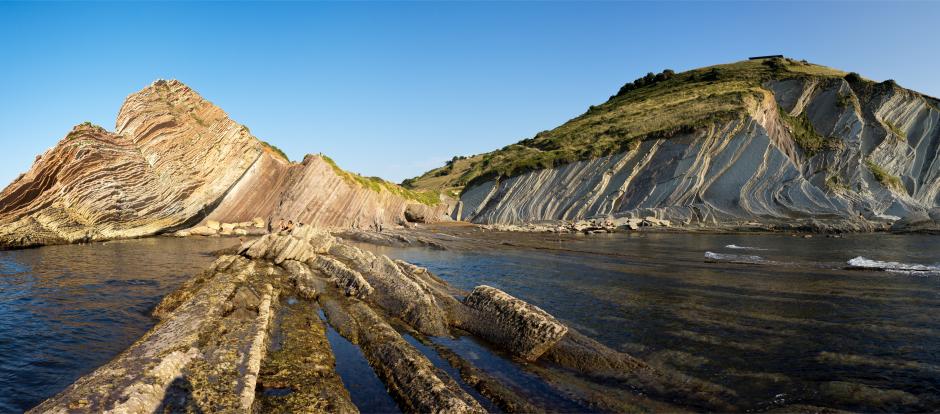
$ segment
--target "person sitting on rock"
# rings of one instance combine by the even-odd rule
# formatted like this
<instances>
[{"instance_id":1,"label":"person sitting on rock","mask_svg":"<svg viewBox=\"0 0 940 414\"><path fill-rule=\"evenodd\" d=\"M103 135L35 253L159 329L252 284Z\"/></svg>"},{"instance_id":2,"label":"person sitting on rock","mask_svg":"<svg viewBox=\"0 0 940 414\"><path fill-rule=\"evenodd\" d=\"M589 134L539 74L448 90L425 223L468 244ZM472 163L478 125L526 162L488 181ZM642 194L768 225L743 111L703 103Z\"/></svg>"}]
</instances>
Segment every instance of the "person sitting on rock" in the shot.
<instances>
[{"instance_id":1,"label":"person sitting on rock","mask_svg":"<svg viewBox=\"0 0 940 414\"><path fill-rule=\"evenodd\" d=\"M289 220L286 227L286 230L289 232L293 230L295 226L292 220Z\"/></svg>"}]
</instances>

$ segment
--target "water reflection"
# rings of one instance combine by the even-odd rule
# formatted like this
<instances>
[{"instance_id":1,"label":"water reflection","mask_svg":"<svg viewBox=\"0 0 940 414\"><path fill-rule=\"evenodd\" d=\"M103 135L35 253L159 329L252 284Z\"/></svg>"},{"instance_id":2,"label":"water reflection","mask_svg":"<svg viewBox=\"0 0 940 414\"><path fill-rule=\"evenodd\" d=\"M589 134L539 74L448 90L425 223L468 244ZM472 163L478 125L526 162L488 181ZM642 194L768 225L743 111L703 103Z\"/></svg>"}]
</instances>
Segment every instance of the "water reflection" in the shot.
<instances>
[{"instance_id":1,"label":"water reflection","mask_svg":"<svg viewBox=\"0 0 940 414\"><path fill-rule=\"evenodd\" d=\"M505 249L468 252L391 248L369 248L428 267L449 282L467 290L485 283L535 303L576 328L611 347L733 389L739 395L733 403L741 409L763 409L798 403L868 411L930 411L940 407L940 321L934 315L940 307L940 276L845 270L847 261L858 256L887 261L933 265L940 262L940 236L855 235L844 239L806 239L780 235L645 234L641 235L616 235L543 242L549 250ZM706 263L705 251L741 255L742 247L752 247L771 264ZM508 235L517 239L544 237L535 235Z\"/></svg>"},{"instance_id":2,"label":"water reflection","mask_svg":"<svg viewBox=\"0 0 940 414\"><path fill-rule=\"evenodd\" d=\"M151 238L84 245L54 246L25 250L0 252L0 412L22 412L63 389L77 378L105 363L138 339L154 322L149 313L162 297L188 278L205 268L214 259L206 253L238 243L232 239L187 239Z\"/></svg>"}]
</instances>

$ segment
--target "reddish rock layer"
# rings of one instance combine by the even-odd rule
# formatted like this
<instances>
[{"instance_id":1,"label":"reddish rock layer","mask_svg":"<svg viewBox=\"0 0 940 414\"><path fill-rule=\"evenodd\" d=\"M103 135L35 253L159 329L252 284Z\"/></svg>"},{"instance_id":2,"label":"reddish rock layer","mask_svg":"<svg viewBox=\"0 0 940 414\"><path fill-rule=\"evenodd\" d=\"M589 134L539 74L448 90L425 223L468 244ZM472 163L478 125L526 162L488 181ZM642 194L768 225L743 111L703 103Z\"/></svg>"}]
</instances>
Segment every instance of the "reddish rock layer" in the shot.
<instances>
[{"instance_id":1,"label":"reddish rock layer","mask_svg":"<svg viewBox=\"0 0 940 414\"><path fill-rule=\"evenodd\" d=\"M37 159L33 167L0 193L0 248L11 248L146 236L192 227L210 217L222 222L242 222L257 218L268 220L282 218L329 227L379 227L404 221L404 210L414 203L432 219L443 217L446 206L428 207L383 189L375 191L337 174L321 157L309 156L301 164L293 164L251 135L248 129L228 118L223 111L180 82L160 80L127 98L119 113L114 134L92 124L80 124L59 143Z\"/></svg>"},{"instance_id":2,"label":"reddish rock layer","mask_svg":"<svg viewBox=\"0 0 940 414\"><path fill-rule=\"evenodd\" d=\"M410 207L425 212L426 216L441 219L447 212L447 205L429 206L397 195L385 190L376 191L365 187L336 173L332 165L318 155L309 155L300 163L288 165L275 161L271 155L265 155L229 193L207 219L222 222L241 222L250 220L255 217L277 220L281 219L324 227L361 228L376 229L405 221L404 211Z\"/></svg>"}]
</instances>

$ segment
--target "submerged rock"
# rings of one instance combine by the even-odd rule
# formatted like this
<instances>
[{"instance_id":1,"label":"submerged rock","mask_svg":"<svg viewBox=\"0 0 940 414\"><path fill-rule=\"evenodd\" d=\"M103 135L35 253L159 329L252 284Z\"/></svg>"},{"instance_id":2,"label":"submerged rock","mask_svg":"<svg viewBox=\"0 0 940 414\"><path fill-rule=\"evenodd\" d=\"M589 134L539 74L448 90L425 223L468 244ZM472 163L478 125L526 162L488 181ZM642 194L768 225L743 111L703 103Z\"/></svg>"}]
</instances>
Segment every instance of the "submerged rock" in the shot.
<instances>
[{"instance_id":1,"label":"submerged rock","mask_svg":"<svg viewBox=\"0 0 940 414\"><path fill-rule=\"evenodd\" d=\"M304 226L291 232L271 234L243 244L236 255L225 255L163 299L153 312L161 321L127 350L30 412L357 412L334 367L335 360L315 311L321 307L330 324L343 336L360 347L367 361L405 412L482 413L485 407L463 387L474 388L504 410L529 412L543 409L443 347L438 353L455 367L465 379L464 387L410 343L392 326L399 326L415 335L445 336L468 331L498 348L529 361L545 357L559 368L533 368L548 384L588 405L610 410L672 407L633 393L638 392L670 400L687 391L700 406L718 410L728 409L722 389L691 378L660 371L572 331L546 312L494 288L481 285L468 294L450 286L423 268L364 251L334 238L324 231ZM572 372L598 381L572 380Z\"/></svg>"},{"instance_id":2,"label":"submerged rock","mask_svg":"<svg viewBox=\"0 0 940 414\"><path fill-rule=\"evenodd\" d=\"M471 332L476 333L493 343L500 345L507 350L524 359L534 361L563 337L569 330L553 317L537 307L515 298L497 289L487 286L478 286L463 301L468 307L476 311L477 318L470 318L461 327Z\"/></svg>"}]
</instances>

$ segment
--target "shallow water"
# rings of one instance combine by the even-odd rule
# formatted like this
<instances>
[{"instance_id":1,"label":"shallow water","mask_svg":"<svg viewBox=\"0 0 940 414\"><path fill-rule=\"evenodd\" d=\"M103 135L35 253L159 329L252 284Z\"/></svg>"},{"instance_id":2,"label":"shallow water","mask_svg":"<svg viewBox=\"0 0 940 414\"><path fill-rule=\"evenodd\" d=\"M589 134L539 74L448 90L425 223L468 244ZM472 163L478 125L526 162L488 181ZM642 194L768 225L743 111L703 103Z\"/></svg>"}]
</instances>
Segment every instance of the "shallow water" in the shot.
<instances>
[{"instance_id":1,"label":"shallow water","mask_svg":"<svg viewBox=\"0 0 940 414\"><path fill-rule=\"evenodd\" d=\"M360 348L341 336L327 321L321 310L320 315L327 328L327 337L336 360L336 370L350 394L353 403L362 413L400 413L401 411L393 399L387 392L384 383L377 376L368 363Z\"/></svg>"},{"instance_id":2,"label":"shallow water","mask_svg":"<svg viewBox=\"0 0 940 414\"><path fill-rule=\"evenodd\" d=\"M743 410L758 410L793 404L810 404L862 411L934 411L940 408L940 302L940 273L925 271L844 270L850 260L860 256L874 261L903 263L907 269L930 269L940 263L940 236L853 235L843 239L818 237L806 239L782 235L722 235L641 233L592 236L560 242L545 240L542 249L487 249L475 252L430 250L413 248L371 248L379 252L424 266L464 290L482 284L493 285L543 308L579 330L613 348L730 388L738 395L732 403ZM505 235L511 239L550 238L543 235Z\"/></svg>"},{"instance_id":3,"label":"shallow water","mask_svg":"<svg viewBox=\"0 0 940 414\"><path fill-rule=\"evenodd\" d=\"M214 258L206 253L236 244L236 240L219 238L198 239L151 238L84 245L55 246L15 251L0 251L0 412L21 412L62 390L76 379L107 362L134 342L156 322L148 314L162 297L190 277L204 269Z\"/></svg>"},{"instance_id":4,"label":"shallow water","mask_svg":"<svg viewBox=\"0 0 940 414\"><path fill-rule=\"evenodd\" d=\"M611 347L639 357L652 364L671 367L731 389L738 395L732 403L744 411L801 403L864 411L937 411L940 407L940 276L927 270L940 263L940 236L855 235L844 239L804 239L781 235L635 234L597 235L554 242L544 235L502 234L509 242L542 243L540 251L506 246L469 251L368 247L424 266L464 290L482 284L495 286L546 309L573 327ZM214 260L205 253L233 244L234 239L153 239L78 246L58 246L0 253L0 412L17 412L31 407L117 355L154 324L148 314L161 297ZM565 411L584 411L583 407L542 382L538 376L472 338L431 338L536 402ZM328 336L337 356L337 370L363 412L398 410L357 349L330 330ZM860 256L872 263L880 270L844 270L850 260ZM456 376L426 345L418 347L442 368Z\"/></svg>"}]
</instances>

